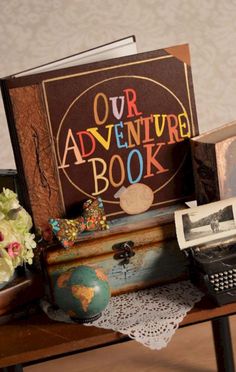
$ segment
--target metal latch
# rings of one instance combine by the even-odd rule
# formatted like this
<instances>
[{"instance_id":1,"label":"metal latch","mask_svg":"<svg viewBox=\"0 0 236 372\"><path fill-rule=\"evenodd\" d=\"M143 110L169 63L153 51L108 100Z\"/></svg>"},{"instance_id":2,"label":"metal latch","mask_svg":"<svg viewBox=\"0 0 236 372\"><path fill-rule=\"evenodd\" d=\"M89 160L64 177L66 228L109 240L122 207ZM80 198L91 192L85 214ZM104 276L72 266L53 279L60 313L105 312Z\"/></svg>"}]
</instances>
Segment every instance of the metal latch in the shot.
<instances>
[{"instance_id":1,"label":"metal latch","mask_svg":"<svg viewBox=\"0 0 236 372\"><path fill-rule=\"evenodd\" d=\"M112 248L115 252L114 256L112 257L117 260L121 260L120 264L125 265L129 263L130 262L130 258L134 256L135 254L134 249L133 251L134 243L133 241L126 241L124 242L123 242L113 245Z\"/></svg>"}]
</instances>

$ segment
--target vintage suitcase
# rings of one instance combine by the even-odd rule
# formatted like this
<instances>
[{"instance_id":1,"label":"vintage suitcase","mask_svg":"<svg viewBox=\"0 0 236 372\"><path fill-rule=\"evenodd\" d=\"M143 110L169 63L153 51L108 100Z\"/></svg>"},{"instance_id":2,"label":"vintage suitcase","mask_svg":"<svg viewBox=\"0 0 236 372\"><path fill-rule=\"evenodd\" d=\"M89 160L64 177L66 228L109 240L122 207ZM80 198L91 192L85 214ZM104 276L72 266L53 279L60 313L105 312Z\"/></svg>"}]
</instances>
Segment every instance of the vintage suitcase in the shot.
<instances>
[{"instance_id":1,"label":"vintage suitcase","mask_svg":"<svg viewBox=\"0 0 236 372\"><path fill-rule=\"evenodd\" d=\"M188 272L188 262L184 253L179 250L175 235L175 229L173 217L174 210L184 207L180 204L175 206L164 208L160 210L150 211L140 215L125 217L118 220L112 220L109 231L102 231L90 234L83 233L79 241L71 248L65 249L59 244L54 245L47 248L44 253L44 263L52 292L57 278L60 274L70 269L84 264L96 268L100 268L107 274L112 295L118 294L131 291L185 278Z\"/></svg>"}]
</instances>

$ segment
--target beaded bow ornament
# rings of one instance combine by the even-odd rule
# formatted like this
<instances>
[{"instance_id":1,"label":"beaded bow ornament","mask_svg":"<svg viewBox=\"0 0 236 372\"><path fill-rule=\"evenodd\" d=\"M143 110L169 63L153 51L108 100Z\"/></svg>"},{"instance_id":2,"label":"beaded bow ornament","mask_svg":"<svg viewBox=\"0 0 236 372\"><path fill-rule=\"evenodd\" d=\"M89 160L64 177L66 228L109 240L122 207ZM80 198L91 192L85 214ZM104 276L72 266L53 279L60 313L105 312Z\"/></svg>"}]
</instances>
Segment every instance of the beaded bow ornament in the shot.
<instances>
[{"instance_id":1,"label":"beaded bow ornament","mask_svg":"<svg viewBox=\"0 0 236 372\"><path fill-rule=\"evenodd\" d=\"M68 219L52 218L48 221L51 227L54 234L57 238L62 244L66 248L71 247L78 239L80 234L85 231L92 231L107 230L109 227L107 223L103 204L101 198L98 198L94 200L90 199L86 201L83 205L83 214L75 219Z\"/></svg>"}]
</instances>

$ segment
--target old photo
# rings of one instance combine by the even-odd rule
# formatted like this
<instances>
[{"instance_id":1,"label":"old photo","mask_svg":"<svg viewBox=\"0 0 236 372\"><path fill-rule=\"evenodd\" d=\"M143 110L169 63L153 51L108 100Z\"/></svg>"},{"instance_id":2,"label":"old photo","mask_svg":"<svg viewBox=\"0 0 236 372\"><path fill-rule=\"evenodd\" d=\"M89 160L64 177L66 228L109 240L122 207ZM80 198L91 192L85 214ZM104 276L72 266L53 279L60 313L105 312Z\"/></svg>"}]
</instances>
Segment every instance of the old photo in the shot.
<instances>
[{"instance_id":1,"label":"old photo","mask_svg":"<svg viewBox=\"0 0 236 372\"><path fill-rule=\"evenodd\" d=\"M177 237L180 249L197 246L215 241L219 241L235 235L236 237L236 224L235 220L236 212L236 198L231 198L226 200L222 200L218 202L211 203L204 205L175 212L175 220Z\"/></svg>"}]
</instances>

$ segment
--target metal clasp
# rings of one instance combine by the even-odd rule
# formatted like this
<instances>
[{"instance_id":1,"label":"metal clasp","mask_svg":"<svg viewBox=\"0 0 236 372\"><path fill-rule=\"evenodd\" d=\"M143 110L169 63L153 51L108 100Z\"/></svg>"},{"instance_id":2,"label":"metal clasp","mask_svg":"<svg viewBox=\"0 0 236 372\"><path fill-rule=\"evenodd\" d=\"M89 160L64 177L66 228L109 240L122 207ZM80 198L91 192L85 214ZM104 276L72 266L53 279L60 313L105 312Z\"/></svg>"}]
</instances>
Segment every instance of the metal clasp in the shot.
<instances>
[{"instance_id":1,"label":"metal clasp","mask_svg":"<svg viewBox=\"0 0 236 372\"><path fill-rule=\"evenodd\" d=\"M112 257L117 260L121 260L120 264L123 265L125 265L129 263L130 262L130 258L134 256L135 254L134 249L133 251L134 243L133 241L124 241L126 242L119 243L112 246L112 248L115 252L114 256Z\"/></svg>"}]
</instances>

